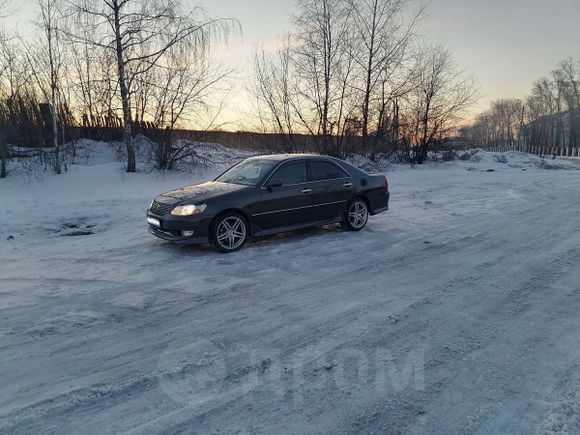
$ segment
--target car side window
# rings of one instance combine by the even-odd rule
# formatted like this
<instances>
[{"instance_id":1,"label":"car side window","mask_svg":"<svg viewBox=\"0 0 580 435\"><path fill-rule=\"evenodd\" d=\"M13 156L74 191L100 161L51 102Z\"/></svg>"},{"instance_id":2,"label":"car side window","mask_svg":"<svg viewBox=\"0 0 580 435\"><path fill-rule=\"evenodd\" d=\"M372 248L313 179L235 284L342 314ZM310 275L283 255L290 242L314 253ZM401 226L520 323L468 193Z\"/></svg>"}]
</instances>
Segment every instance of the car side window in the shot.
<instances>
[{"instance_id":1,"label":"car side window","mask_svg":"<svg viewBox=\"0 0 580 435\"><path fill-rule=\"evenodd\" d=\"M315 161L311 163L311 167L313 175L313 180L316 181L330 180L349 177L347 173L336 165L329 162L323 161Z\"/></svg>"},{"instance_id":2,"label":"car side window","mask_svg":"<svg viewBox=\"0 0 580 435\"><path fill-rule=\"evenodd\" d=\"M275 171L273 175L270 178L270 180L277 180L281 181L285 185L290 185L295 184L304 183L308 181L306 164L305 162L298 162L294 163L289 163L285 164Z\"/></svg>"}]
</instances>

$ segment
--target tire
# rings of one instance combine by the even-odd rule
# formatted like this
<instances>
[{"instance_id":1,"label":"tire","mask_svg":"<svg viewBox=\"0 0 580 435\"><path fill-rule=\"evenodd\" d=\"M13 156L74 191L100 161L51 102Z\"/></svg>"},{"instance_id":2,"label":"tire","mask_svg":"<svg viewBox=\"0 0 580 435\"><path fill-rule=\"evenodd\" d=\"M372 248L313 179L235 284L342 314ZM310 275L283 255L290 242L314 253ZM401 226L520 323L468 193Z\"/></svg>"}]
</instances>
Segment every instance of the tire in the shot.
<instances>
[{"instance_id":1,"label":"tire","mask_svg":"<svg viewBox=\"0 0 580 435\"><path fill-rule=\"evenodd\" d=\"M368 221L369 213L368 206L365 200L359 197L352 199L348 204L346 208L343 223L344 228L350 231L359 231L363 229Z\"/></svg>"},{"instance_id":2,"label":"tire","mask_svg":"<svg viewBox=\"0 0 580 435\"><path fill-rule=\"evenodd\" d=\"M218 217L212 225L210 232L212 244L218 251L225 253L234 252L242 248L247 240L249 232L249 227L246 220L241 214L234 212L228 212Z\"/></svg>"}]
</instances>

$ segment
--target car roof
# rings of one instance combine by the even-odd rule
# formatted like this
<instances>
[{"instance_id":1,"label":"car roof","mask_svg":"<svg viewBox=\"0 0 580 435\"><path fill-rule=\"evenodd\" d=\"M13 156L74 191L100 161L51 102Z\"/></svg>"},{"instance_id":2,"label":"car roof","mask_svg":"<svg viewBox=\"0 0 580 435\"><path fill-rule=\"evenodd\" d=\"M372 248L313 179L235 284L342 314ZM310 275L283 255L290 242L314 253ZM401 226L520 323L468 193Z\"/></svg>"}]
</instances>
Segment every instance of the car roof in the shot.
<instances>
[{"instance_id":1,"label":"car roof","mask_svg":"<svg viewBox=\"0 0 580 435\"><path fill-rule=\"evenodd\" d=\"M245 160L266 160L278 163L295 160L305 159L310 160L315 160L332 161L339 165L344 170L351 175L355 174L364 175L364 174L369 175L369 174L357 167L343 160L330 156L308 153L288 153L284 154L256 155Z\"/></svg>"},{"instance_id":2,"label":"car roof","mask_svg":"<svg viewBox=\"0 0 580 435\"><path fill-rule=\"evenodd\" d=\"M331 157L314 154L308 154L295 153L291 154L281 154L259 155L248 158L251 159L255 159L276 161L280 162L282 161L302 159L306 158L311 159L332 159Z\"/></svg>"}]
</instances>

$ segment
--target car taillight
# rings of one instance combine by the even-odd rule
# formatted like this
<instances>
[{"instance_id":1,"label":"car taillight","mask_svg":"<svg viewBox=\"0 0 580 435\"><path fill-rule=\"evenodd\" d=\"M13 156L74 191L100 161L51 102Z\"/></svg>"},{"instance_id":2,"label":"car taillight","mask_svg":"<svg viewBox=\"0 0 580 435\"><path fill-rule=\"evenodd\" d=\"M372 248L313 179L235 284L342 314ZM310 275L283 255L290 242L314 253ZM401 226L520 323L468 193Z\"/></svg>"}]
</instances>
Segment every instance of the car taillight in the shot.
<instances>
[{"instance_id":1,"label":"car taillight","mask_svg":"<svg viewBox=\"0 0 580 435\"><path fill-rule=\"evenodd\" d=\"M383 191L386 192L387 192L389 187L388 180L386 176L384 176L383 187Z\"/></svg>"}]
</instances>

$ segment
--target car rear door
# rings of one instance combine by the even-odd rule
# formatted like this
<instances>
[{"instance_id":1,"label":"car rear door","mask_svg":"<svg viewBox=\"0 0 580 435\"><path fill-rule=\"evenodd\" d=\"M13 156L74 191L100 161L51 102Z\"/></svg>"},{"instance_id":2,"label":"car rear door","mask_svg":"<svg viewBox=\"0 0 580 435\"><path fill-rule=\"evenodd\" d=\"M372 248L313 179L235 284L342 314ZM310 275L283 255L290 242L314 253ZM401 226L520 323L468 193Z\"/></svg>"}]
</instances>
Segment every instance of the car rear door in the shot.
<instances>
[{"instance_id":1,"label":"car rear door","mask_svg":"<svg viewBox=\"0 0 580 435\"><path fill-rule=\"evenodd\" d=\"M258 231L291 226L307 222L310 218L312 207L311 193L312 189L312 184L309 180L306 160L284 162L280 167L276 169L265 183L261 190L261 201L252 217L255 223L259 227ZM269 187L272 183L276 184L278 181L280 185Z\"/></svg>"},{"instance_id":2,"label":"car rear door","mask_svg":"<svg viewBox=\"0 0 580 435\"><path fill-rule=\"evenodd\" d=\"M353 187L353 180L350 174L333 162L325 159L316 159L309 162L310 169L312 176L312 182L313 189L312 194L313 212L316 216L317 221L329 220L339 216L343 211L347 201L352 197Z\"/></svg>"}]
</instances>

